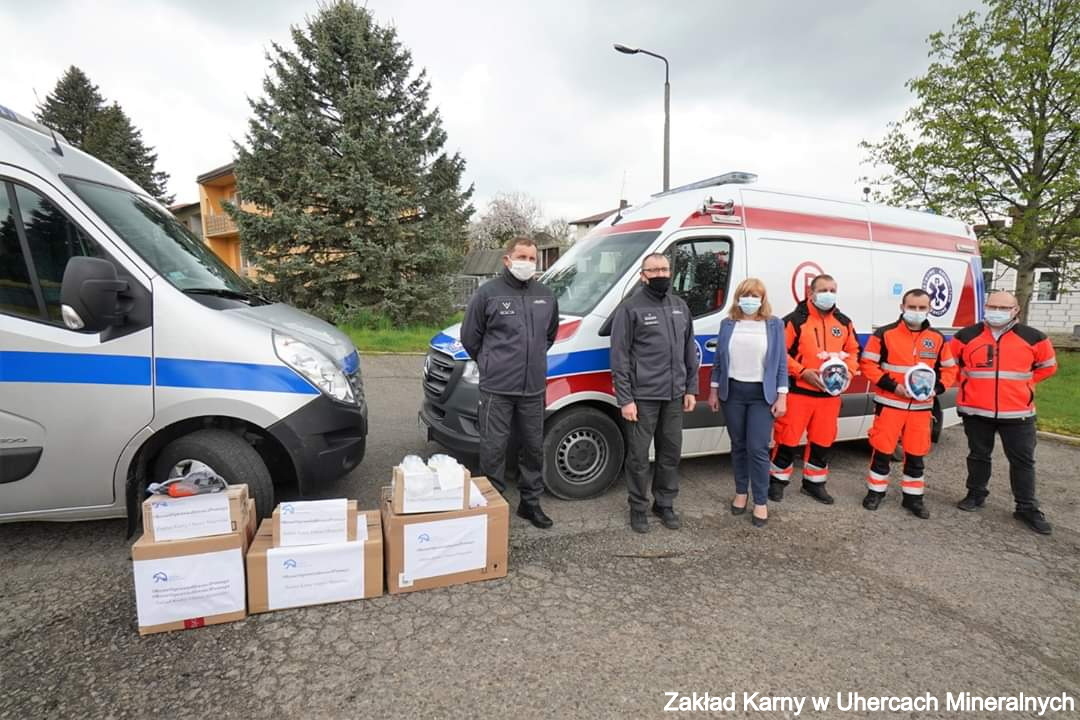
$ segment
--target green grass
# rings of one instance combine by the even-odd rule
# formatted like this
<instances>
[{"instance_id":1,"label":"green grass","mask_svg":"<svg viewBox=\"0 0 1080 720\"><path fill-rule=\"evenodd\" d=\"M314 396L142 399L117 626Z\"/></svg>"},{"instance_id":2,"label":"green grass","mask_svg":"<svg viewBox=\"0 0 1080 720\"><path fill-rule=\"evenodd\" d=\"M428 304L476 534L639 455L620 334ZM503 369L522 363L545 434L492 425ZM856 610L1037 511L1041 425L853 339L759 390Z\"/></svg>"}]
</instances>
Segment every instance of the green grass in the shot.
<instances>
[{"instance_id":1,"label":"green grass","mask_svg":"<svg viewBox=\"0 0 1080 720\"><path fill-rule=\"evenodd\" d=\"M432 337L447 327L461 321L463 313L457 313L443 324L429 326L420 324L401 326L394 326L387 318L370 314L363 314L349 322L340 324L340 328L349 335L356 347L362 352L426 352Z\"/></svg>"},{"instance_id":2,"label":"green grass","mask_svg":"<svg viewBox=\"0 0 1080 720\"><path fill-rule=\"evenodd\" d=\"M1080 436L1080 353L1059 350L1056 355L1059 367L1056 374L1038 385L1036 391L1036 404L1038 415L1038 426L1040 430L1076 436Z\"/></svg>"}]
</instances>

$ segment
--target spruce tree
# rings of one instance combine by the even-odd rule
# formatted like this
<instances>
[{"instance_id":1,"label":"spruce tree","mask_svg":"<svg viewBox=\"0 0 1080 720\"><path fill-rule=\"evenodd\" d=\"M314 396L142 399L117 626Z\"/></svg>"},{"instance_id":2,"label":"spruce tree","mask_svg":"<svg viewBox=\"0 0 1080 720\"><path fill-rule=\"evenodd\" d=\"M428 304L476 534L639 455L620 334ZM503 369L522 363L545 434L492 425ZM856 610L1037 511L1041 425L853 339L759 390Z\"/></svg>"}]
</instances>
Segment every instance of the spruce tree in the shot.
<instances>
[{"instance_id":1,"label":"spruce tree","mask_svg":"<svg viewBox=\"0 0 1080 720\"><path fill-rule=\"evenodd\" d=\"M272 42L263 96L250 102L253 112L244 146L238 145L236 170L240 197L261 209L255 213L228 208L240 227L242 241L269 293L332 319L342 319L363 308L387 314L394 322L439 322L450 310L450 279L466 248L472 188L460 189L465 162L458 154L448 155L444 149L446 138L437 109L429 108L429 85L424 71L414 73L410 51L402 47L393 28L378 26L367 9L347 0L325 4L302 26L291 29L295 52Z\"/></svg>"},{"instance_id":2,"label":"spruce tree","mask_svg":"<svg viewBox=\"0 0 1080 720\"><path fill-rule=\"evenodd\" d=\"M38 121L62 134L68 142L116 169L163 203L172 203L173 196L167 193L168 174L156 169L157 154L144 143L141 134L117 102L107 105L98 88L80 68L72 65L59 80L53 91L37 109L35 116Z\"/></svg>"},{"instance_id":3,"label":"spruce tree","mask_svg":"<svg viewBox=\"0 0 1080 720\"><path fill-rule=\"evenodd\" d=\"M73 145L80 148L95 117L103 108L105 101L98 89L81 69L73 65L69 67L57 83L53 91L37 109L35 113L37 121L51 128L62 135Z\"/></svg>"}]
</instances>

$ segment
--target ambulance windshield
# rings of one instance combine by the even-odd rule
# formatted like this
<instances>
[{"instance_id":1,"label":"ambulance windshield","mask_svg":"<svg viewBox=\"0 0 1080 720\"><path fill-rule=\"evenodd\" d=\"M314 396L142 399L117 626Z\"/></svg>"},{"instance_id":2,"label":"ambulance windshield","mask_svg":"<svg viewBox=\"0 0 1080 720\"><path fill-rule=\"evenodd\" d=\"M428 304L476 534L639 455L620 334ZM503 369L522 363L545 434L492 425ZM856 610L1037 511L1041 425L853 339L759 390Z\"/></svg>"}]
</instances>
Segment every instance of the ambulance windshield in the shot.
<instances>
[{"instance_id":1,"label":"ambulance windshield","mask_svg":"<svg viewBox=\"0 0 1080 720\"><path fill-rule=\"evenodd\" d=\"M558 301L560 313L581 316L588 314L631 267L639 264L642 253L660 234L655 231L594 235L574 244L539 280L550 288Z\"/></svg>"},{"instance_id":2,"label":"ambulance windshield","mask_svg":"<svg viewBox=\"0 0 1080 720\"><path fill-rule=\"evenodd\" d=\"M65 181L84 202L133 250L158 273L179 290L186 291L212 292L246 297L252 293L246 282L227 265L204 243L197 238L182 224L147 198L124 189L66 177Z\"/></svg>"}]
</instances>

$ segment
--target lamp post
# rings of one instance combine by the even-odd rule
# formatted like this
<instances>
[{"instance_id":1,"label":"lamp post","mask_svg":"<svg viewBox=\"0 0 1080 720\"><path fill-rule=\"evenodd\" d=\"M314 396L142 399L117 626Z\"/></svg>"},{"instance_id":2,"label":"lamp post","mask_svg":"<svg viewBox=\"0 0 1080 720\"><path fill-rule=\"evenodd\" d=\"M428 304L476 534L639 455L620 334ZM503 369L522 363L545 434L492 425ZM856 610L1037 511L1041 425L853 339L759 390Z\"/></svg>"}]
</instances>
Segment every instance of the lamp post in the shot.
<instances>
[{"instance_id":1,"label":"lamp post","mask_svg":"<svg viewBox=\"0 0 1080 720\"><path fill-rule=\"evenodd\" d=\"M669 65L668 60L663 56L641 48L633 48L615 42L613 46L616 51L626 54L644 54L662 60L665 66L664 101L664 112L665 116L664 127L663 158L663 191L668 191L670 187L670 98Z\"/></svg>"}]
</instances>

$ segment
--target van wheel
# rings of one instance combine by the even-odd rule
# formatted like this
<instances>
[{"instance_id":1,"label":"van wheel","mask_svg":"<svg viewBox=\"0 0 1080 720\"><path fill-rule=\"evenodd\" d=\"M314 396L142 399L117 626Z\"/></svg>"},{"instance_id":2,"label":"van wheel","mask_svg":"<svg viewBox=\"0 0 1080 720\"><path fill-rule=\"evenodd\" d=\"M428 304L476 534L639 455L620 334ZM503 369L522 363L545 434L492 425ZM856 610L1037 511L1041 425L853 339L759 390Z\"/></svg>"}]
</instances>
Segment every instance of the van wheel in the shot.
<instances>
[{"instance_id":1,"label":"van wheel","mask_svg":"<svg viewBox=\"0 0 1080 720\"><path fill-rule=\"evenodd\" d=\"M546 426L543 445L545 470L544 479L548 491L561 499L585 499L601 494L612 484L622 468L624 456L624 441L620 429L608 415L594 408L583 407L569 410L557 416Z\"/></svg>"},{"instance_id":2,"label":"van wheel","mask_svg":"<svg viewBox=\"0 0 1080 720\"><path fill-rule=\"evenodd\" d=\"M178 438L165 447L155 462L152 481L161 482L200 468L211 470L231 484L247 484L250 497L255 498L257 515L259 519L271 516L274 506L274 489L270 473L265 463L253 447L238 436L228 431L216 429L206 429Z\"/></svg>"}]
</instances>

